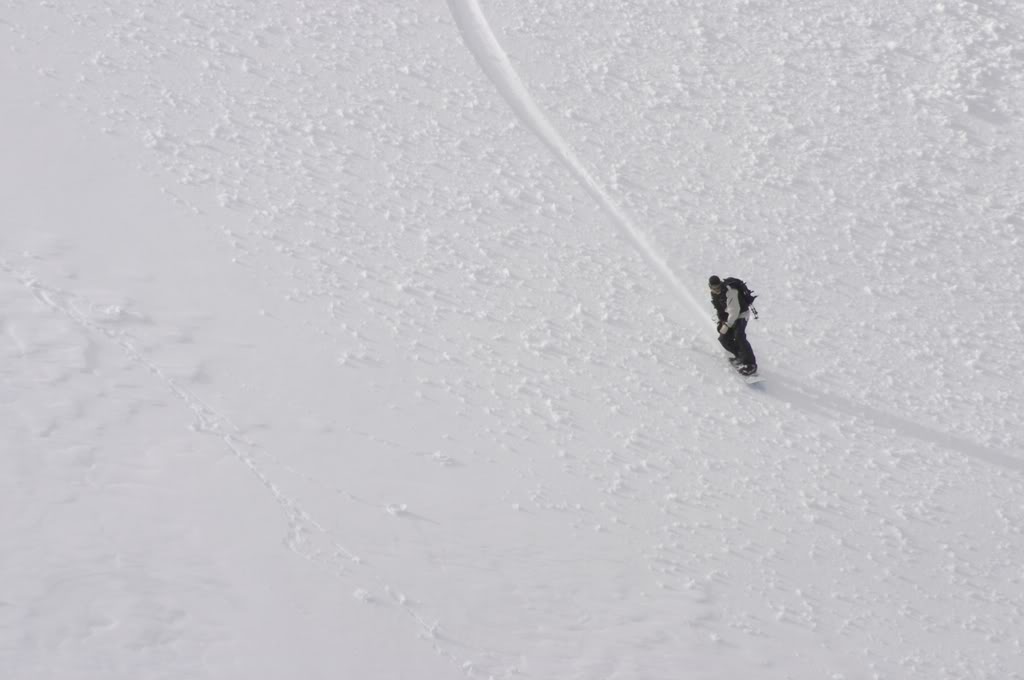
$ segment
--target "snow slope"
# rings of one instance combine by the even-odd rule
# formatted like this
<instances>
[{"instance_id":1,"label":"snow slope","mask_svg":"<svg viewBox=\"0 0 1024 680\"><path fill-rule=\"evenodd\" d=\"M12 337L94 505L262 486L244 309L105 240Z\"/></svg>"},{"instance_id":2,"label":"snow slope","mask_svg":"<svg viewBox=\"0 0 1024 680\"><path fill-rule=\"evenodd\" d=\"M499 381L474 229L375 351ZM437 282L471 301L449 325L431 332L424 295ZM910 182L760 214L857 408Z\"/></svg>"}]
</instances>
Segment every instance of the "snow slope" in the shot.
<instances>
[{"instance_id":1,"label":"snow slope","mask_svg":"<svg viewBox=\"0 0 1024 680\"><path fill-rule=\"evenodd\" d=\"M0 678L793 678L1024 678L1024 588L1024 388L1020 387L1024 128L1024 10L1014 2L578 2L442 0L379 3L121 2L13 3L0 12L0 142L0 546ZM753 390L729 373L715 342L703 286L709 273L744 276L761 296L761 318L750 331L767 382Z\"/></svg>"}]
</instances>

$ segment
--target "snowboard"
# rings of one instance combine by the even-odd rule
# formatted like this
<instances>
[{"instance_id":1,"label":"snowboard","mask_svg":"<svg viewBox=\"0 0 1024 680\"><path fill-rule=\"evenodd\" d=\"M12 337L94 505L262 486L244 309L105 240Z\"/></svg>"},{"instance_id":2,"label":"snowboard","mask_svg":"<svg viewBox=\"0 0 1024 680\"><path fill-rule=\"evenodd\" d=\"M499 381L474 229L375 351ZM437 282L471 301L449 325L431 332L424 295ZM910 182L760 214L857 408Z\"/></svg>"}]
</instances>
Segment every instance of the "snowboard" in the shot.
<instances>
[{"instance_id":1,"label":"snowboard","mask_svg":"<svg viewBox=\"0 0 1024 680\"><path fill-rule=\"evenodd\" d=\"M764 382L764 378L759 375L755 372L754 374L743 376L745 375L740 374L740 377L749 385L755 385Z\"/></svg>"},{"instance_id":2,"label":"snowboard","mask_svg":"<svg viewBox=\"0 0 1024 680\"><path fill-rule=\"evenodd\" d=\"M764 382L764 378L760 376L756 370L753 374L745 375L740 372L738 365L730 361L730 366L748 385L752 385Z\"/></svg>"}]
</instances>

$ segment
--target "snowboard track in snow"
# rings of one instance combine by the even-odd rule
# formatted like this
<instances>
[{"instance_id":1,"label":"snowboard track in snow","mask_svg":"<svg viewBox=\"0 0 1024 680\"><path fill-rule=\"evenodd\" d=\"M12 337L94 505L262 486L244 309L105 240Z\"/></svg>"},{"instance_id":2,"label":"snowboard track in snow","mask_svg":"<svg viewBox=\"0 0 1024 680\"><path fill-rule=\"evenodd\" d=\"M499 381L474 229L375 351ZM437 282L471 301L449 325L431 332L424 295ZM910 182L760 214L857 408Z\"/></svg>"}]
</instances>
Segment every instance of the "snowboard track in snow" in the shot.
<instances>
[{"instance_id":1,"label":"snowboard track in snow","mask_svg":"<svg viewBox=\"0 0 1024 680\"><path fill-rule=\"evenodd\" d=\"M447 0L450 10L466 45L481 68L524 126L531 131L578 180L583 187L609 216L620 231L635 247L644 260L656 271L677 297L689 304L698 319L706 317L704 308L669 266L657 248L580 160L570 145L560 134L534 100L491 28L478 0Z\"/></svg>"},{"instance_id":2,"label":"snowboard track in snow","mask_svg":"<svg viewBox=\"0 0 1024 680\"><path fill-rule=\"evenodd\" d=\"M446 0L465 44L483 71L523 125L535 135L579 182L609 216L620 231L635 247L644 260L656 271L677 297L690 305L696 320L707 318L706 310L668 265L656 247L577 156L570 144L563 138L533 98L492 29L478 0ZM926 442L984 462L1024 473L1024 460L890 414L828 394L770 372L763 372L771 387L761 383L755 393L774 397L807 411L822 414L831 419L829 410L865 420L882 429L894 430L901 436Z\"/></svg>"}]
</instances>

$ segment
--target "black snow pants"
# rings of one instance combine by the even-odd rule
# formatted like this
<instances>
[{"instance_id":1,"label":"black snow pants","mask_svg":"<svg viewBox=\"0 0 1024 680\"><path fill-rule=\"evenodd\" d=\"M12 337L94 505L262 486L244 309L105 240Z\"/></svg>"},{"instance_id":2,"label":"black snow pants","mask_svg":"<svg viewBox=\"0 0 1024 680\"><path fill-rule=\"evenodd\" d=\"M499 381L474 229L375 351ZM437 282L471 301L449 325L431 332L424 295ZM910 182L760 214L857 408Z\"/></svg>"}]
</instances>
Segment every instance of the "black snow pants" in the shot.
<instances>
[{"instance_id":1,"label":"black snow pants","mask_svg":"<svg viewBox=\"0 0 1024 680\"><path fill-rule=\"evenodd\" d=\"M756 366L756 359L751 346L746 336L747 319L739 318L727 333L719 335L719 341L725 350L735 355L737 364L748 366Z\"/></svg>"}]
</instances>

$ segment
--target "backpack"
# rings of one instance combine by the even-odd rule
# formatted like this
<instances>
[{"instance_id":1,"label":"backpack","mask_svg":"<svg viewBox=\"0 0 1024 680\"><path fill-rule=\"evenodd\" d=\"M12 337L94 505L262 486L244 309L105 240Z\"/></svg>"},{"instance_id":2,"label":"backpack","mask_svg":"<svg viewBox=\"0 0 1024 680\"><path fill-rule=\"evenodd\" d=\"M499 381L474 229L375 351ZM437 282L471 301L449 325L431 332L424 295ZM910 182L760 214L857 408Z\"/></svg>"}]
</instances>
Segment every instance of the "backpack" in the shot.
<instances>
[{"instance_id":1,"label":"backpack","mask_svg":"<svg viewBox=\"0 0 1024 680\"><path fill-rule=\"evenodd\" d=\"M757 310L753 306L754 301L758 296L753 294L744 281L733 277L730 277L723 280L724 284L737 290L739 294L739 299L741 312L747 311L748 309L752 311L755 318L758 318Z\"/></svg>"}]
</instances>

